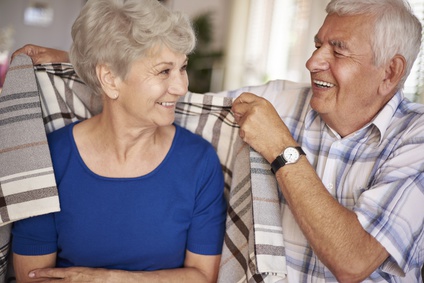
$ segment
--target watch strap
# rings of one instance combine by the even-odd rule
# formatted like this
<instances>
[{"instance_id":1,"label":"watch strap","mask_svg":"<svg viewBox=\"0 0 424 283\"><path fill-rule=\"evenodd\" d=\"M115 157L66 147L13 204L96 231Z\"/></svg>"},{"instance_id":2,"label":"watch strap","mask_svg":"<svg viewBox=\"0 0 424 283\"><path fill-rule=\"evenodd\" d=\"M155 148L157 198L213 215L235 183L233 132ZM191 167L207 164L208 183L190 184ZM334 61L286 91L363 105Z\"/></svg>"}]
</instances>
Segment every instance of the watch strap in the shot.
<instances>
[{"instance_id":1,"label":"watch strap","mask_svg":"<svg viewBox=\"0 0 424 283\"><path fill-rule=\"evenodd\" d=\"M281 154L276 157L276 158L271 164L271 170L273 173L274 174L282 167L288 162L283 158L282 154ZM294 148L298 150L299 154L299 156L302 155L306 155L302 148L300 146L294 147Z\"/></svg>"}]
</instances>

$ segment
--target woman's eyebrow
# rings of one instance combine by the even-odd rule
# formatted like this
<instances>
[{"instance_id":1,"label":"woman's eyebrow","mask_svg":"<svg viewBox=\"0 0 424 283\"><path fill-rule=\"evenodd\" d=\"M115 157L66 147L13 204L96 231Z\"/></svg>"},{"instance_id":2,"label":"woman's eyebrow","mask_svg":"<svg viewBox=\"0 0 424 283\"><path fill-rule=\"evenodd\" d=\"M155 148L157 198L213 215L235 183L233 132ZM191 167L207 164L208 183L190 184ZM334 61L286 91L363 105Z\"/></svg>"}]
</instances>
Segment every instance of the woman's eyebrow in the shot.
<instances>
[{"instance_id":1,"label":"woman's eyebrow","mask_svg":"<svg viewBox=\"0 0 424 283\"><path fill-rule=\"evenodd\" d=\"M163 61L161 62L160 62L154 65L154 67L157 67L163 65L167 65L174 66L175 64L175 62L169 61ZM184 64L186 64L188 61L188 57L186 57L183 63Z\"/></svg>"}]
</instances>

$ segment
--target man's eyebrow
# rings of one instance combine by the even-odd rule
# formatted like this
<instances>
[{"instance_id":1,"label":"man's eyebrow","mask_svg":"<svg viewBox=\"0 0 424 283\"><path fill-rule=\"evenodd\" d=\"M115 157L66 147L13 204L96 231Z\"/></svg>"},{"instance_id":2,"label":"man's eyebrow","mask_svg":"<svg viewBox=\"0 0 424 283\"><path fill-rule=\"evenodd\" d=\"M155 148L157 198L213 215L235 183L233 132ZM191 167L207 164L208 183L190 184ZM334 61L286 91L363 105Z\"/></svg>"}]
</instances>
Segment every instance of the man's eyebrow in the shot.
<instances>
[{"instance_id":1,"label":"man's eyebrow","mask_svg":"<svg viewBox=\"0 0 424 283\"><path fill-rule=\"evenodd\" d=\"M336 47L340 49L348 49L347 43L339 40L329 40L330 45L334 47ZM322 44L322 42L318 37L316 34L314 37L314 43Z\"/></svg>"},{"instance_id":2,"label":"man's eyebrow","mask_svg":"<svg viewBox=\"0 0 424 283\"><path fill-rule=\"evenodd\" d=\"M330 40L329 42L331 45L340 49L348 49L347 46L348 45L344 42L339 40Z\"/></svg>"},{"instance_id":3,"label":"man's eyebrow","mask_svg":"<svg viewBox=\"0 0 424 283\"><path fill-rule=\"evenodd\" d=\"M317 35L315 35L314 38L314 43L322 43L320 39L319 39Z\"/></svg>"}]
</instances>

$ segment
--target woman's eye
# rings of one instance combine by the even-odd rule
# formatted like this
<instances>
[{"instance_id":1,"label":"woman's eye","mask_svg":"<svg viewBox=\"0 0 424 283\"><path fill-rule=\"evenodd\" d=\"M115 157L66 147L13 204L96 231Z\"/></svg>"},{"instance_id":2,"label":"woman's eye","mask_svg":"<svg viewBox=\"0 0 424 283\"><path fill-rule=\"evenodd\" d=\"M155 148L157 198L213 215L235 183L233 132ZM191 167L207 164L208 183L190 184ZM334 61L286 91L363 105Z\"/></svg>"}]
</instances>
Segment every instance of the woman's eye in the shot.
<instances>
[{"instance_id":1,"label":"woman's eye","mask_svg":"<svg viewBox=\"0 0 424 283\"><path fill-rule=\"evenodd\" d=\"M159 73L162 74L166 74L166 75L170 73L170 69L167 69L163 70Z\"/></svg>"},{"instance_id":2,"label":"woman's eye","mask_svg":"<svg viewBox=\"0 0 424 283\"><path fill-rule=\"evenodd\" d=\"M181 68L181 71L186 71L187 70L187 66L189 65L185 64L187 65L183 65Z\"/></svg>"}]
</instances>

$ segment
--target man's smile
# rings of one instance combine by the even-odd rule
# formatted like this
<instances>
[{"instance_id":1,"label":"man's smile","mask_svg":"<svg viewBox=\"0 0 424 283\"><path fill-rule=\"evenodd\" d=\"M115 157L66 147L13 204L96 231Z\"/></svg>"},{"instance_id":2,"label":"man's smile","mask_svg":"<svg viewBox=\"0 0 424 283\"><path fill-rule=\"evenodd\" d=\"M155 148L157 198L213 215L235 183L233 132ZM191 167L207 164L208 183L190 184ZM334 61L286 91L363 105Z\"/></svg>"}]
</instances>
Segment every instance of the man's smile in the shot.
<instances>
[{"instance_id":1,"label":"man's smile","mask_svg":"<svg viewBox=\"0 0 424 283\"><path fill-rule=\"evenodd\" d=\"M335 86L334 84L327 82L317 80L313 80L313 82L317 87L326 88L330 88Z\"/></svg>"}]
</instances>

